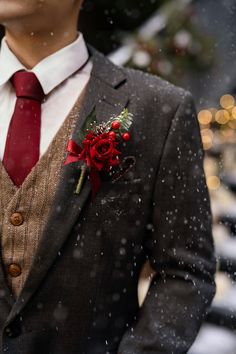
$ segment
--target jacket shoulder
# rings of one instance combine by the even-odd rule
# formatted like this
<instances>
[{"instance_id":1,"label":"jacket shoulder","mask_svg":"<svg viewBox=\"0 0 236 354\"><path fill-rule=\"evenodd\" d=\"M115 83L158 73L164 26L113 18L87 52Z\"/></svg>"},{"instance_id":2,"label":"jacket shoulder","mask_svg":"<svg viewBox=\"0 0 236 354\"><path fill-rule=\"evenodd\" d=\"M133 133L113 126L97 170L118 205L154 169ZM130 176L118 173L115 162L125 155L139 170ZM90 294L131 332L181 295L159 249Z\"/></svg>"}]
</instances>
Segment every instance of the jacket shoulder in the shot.
<instances>
[{"instance_id":1,"label":"jacket shoulder","mask_svg":"<svg viewBox=\"0 0 236 354\"><path fill-rule=\"evenodd\" d=\"M93 72L99 73L100 78L115 87L118 82L118 88L120 82L126 82L131 100L139 105L155 109L157 103L159 108L160 105L166 109L168 108L171 112L175 111L181 103L185 101L186 97L192 97L190 92L163 79L158 76L135 69L114 64L109 58L89 44L88 47L90 51L91 51L96 68Z\"/></svg>"},{"instance_id":2,"label":"jacket shoulder","mask_svg":"<svg viewBox=\"0 0 236 354\"><path fill-rule=\"evenodd\" d=\"M159 104L169 105L172 109L176 110L178 106L182 103L187 99L193 100L192 94L188 91L165 80L158 76L135 69L131 68L122 67L122 69L127 78L127 82L131 89L131 95L139 99L143 99L150 104L150 103L155 102Z\"/></svg>"}]
</instances>

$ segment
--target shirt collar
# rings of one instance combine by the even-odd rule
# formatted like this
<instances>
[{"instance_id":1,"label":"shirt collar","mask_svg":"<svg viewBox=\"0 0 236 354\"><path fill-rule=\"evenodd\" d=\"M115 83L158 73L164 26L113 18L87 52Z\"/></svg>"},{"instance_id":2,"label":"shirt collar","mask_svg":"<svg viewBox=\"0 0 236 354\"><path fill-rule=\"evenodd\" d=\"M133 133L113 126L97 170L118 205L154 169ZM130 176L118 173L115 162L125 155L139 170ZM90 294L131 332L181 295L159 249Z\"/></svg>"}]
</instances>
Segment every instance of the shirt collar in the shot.
<instances>
[{"instance_id":1,"label":"shirt collar","mask_svg":"<svg viewBox=\"0 0 236 354\"><path fill-rule=\"evenodd\" d=\"M40 61L35 67L30 70L36 75L46 95L70 76L78 70L85 63L89 56L87 47L84 40L82 32L78 32L78 36L75 41ZM0 58L0 85L5 84L15 72L22 69L27 70L10 49L7 44L5 36L1 41Z\"/></svg>"}]
</instances>

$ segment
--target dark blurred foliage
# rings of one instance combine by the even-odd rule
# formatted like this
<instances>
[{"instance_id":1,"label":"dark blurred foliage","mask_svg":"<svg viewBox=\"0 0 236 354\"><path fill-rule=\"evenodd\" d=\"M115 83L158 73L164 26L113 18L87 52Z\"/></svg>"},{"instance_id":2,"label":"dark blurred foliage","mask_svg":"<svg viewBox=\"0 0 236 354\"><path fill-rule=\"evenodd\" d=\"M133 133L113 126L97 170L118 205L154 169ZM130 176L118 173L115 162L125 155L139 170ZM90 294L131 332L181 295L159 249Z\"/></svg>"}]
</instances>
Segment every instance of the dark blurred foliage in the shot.
<instances>
[{"instance_id":1,"label":"dark blurred foliage","mask_svg":"<svg viewBox=\"0 0 236 354\"><path fill-rule=\"evenodd\" d=\"M83 33L87 41L98 49L105 53L108 53L115 49L119 46L122 33L132 31L140 25L161 5L167 1L165 0L113 0L115 1L107 0L85 0L80 16L79 23L79 28Z\"/></svg>"}]
</instances>

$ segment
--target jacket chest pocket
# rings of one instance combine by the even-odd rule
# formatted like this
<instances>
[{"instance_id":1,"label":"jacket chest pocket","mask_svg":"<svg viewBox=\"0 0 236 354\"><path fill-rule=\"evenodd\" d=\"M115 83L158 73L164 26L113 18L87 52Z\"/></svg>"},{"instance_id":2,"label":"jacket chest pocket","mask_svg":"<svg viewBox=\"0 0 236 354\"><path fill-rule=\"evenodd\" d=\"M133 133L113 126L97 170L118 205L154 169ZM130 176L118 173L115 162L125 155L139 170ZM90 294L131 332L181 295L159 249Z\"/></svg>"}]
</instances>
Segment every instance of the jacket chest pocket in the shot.
<instances>
[{"instance_id":1,"label":"jacket chest pocket","mask_svg":"<svg viewBox=\"0 0 236 354\"><path fill-rule=\"evenodd\" d=\"M140 209L142 205L142 192L143 184L141 179L134 179L129 181L122 180L114 182L108 181L104 182L101 187L94 201L95 205L94 206L101 224L101 227L105 233L105 234L109 235L113 234L114 230L124 229L125 230L131 227L135 222L137 218L140 213Z\"/></svg>"},{"instance_id":2,"label":"jacket chest pocket","mask_svg":"<svg viewBox=\"0 0 236 354\"><path fill-rule=\"evenodd\" d=\"M136 199L142 192L142 181L140 178L138 178L128 181L126 180L118 180L114 182L110 181L103 181L100 189L96 197L99 202L103 205L107 202L111 202L114 201L118 202L119 199L123 201L128 199L131 201Z\"/></svg>"},{"instance_id":3,"label":"jacket chest pocket","mask_svg":"<svg viewBox=\"0 0 236 354\"><path fill-rule=\"evenodd\" d=\"M96 248L95 244L97 241L97 249L101 249L102 259L105 263L119 253L118 257L123 257L123 251L127 246L127 252L133 249L133 245L140 241L140 229L142 228L144 215L143 210L144 188L142 179L136 178L128 181L123 179L115 182L110 181L103 181L100 189L94 199L90 203L85 215L84 220L85 222L81 224L84 229L80 233L84 233L86 242L92 237L93 250ZM125 241L125 245L121 243ZM126 249L124 254L126 254Z\"/></svg>"}]
</instances>

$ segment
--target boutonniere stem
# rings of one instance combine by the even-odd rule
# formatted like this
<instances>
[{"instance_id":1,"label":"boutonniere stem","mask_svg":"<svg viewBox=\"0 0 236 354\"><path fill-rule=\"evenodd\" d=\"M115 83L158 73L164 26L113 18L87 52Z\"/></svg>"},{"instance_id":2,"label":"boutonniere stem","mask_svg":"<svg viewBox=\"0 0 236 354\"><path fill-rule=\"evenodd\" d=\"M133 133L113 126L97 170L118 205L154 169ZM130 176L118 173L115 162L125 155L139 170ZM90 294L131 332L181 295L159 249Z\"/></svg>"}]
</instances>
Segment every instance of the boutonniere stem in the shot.
<instances>
[{"instance_id":1,"label":"boutonniere stem","mask_svg":"<svg viewBox=\"0 0 236 354\"><path fill-rule=\"evenodd\" d=\"M80 194L80 192L82 188L83 182L85 178L86 174L87 167L85 164L81 166L81 171L80 175L76 189L76 194Z\"/></svg>"}]
</instances>

